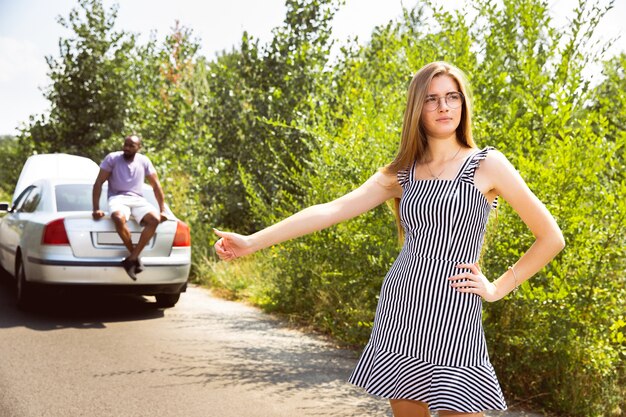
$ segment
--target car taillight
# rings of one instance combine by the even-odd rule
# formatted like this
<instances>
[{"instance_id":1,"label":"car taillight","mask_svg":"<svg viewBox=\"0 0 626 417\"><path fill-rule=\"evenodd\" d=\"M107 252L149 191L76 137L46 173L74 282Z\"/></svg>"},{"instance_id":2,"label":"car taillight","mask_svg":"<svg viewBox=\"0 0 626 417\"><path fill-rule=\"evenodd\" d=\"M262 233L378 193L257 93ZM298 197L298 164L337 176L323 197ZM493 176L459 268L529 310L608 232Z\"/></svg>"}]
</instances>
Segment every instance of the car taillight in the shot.
<instances>
[{"instance_id":1,"label":"car taillight","mask_svg":"<svg viewBox=\"0 0 626 417\"><path fill-rule=\"evenodd\" d=\"M186 247L191 246L191 242L190 231L188 225L183 222L178 221L173 243L173 247Z\"/></svg>"},{"instance_id":2,"label":"car taillight","mask_svg":"<svg viewBox=\"0 0 626 417\"><path fill-rule=\"evenodd\" d=\"M42 244L49 245L69 245L69 241L65 227L64 223L64 219L61 218L53 221L45 225L42 240Z\"/></svg>"}]
</instances>

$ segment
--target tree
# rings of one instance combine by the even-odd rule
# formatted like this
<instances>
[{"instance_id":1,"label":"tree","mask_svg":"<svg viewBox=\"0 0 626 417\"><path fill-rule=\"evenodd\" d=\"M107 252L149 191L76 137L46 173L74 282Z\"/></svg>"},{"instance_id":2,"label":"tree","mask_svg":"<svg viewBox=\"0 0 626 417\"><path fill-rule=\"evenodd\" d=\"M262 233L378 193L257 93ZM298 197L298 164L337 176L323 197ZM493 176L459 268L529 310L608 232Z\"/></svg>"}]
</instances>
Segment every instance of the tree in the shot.
<instances>
[{"instance_id":1,"label":"tree","mask_svg":"<svg viewBox=\"0 0 626 417\"><path fill-rule=\"evenodd\" d=\"M57 22L73 32L74 37L59 40L59 58L47 57L50 78L52 83L44 94L51 106L50 115L31 116L30 124L20 135L21 142L27 152L66 152L100 158L110 139L122 134L126 114L130 106L133 89L131 71L131 54L135 43L134 37L123 32L117 32L112 29L118 12L115 6L108 13L100 0L79 0L80 9L72 9L68 19L59 18Z\"/></svg>"},{"instance_id":2,"label":"tree","mask_svg":"<svg viewBox=\"0 0 626 417\"><path fill-rule=\"evenodd\" d=\"M270 45L260 46L257 40L244 33L240 49L223 55L211 65L209 82L213 103L207 120L215 139L215 153L209 165L219 168L221 177L229 179L224 185L217 177L208 178L204 195L209 199L208 207L219 209L218 225L250 231L263 226L251 213L243 185L239 178L240 170L252 176L257 190L265 201L271 204L280 190L287 190L296 198L303 196L297 184L290 180L289 172L302 170L314 143L307 135L293 126L294 121L313 118L326 63L330 49L331 22L336 8L336 0L310 0L304 1L288 0L284 25L274 30L274 37Z\"/></svg>"},{"instance_id":3,"label":"tree","mask_svg":"<svg viewBox=\"0 0 626 417\"><path fill-rule=\"evenodd\" d=\"M180 217L195 223L194 235L202 241L206 239L206 214L201 202L202 180L212 172L210 162L213 151L211 126L206 123L212 96L208 86L207 64L204 58L198 56L199 45L191 30L177 23L161 45L152 40L145 45L137 47L133 65L134 70L132 83L133 105L127 113L126 130L141 133L145 151L150 154L163 182L167 201ZM203 247L193 253L201 256L206 253Z\"/></svg>"},{"instance_id":4,"label":"tree","mask_svg":"<svg viewBox=\"0 0 626 417\"><path fill-rule=\"evenodd\" d=\"M611 137L615 139L618 136L626 134L626 53L623 53L603 63L603 70L604 80L594 89L593 96L593 105L590 107L595 111L606 116Z\"/></svg>"},{"instance_id":5,"label":"tree","mask_svg":"<svg viewBox=\"0 0 626 417\"><path fill-rule=\"evenodd\" d=\"M19 166L20 157L18 143L15 137L10 135L0 136L0 166L4 167L0 171L0 201L11 201L13 189L16 184L20 170L14 169L9 169L9 167L14 167Z\"/></svg>"}]
</instances>

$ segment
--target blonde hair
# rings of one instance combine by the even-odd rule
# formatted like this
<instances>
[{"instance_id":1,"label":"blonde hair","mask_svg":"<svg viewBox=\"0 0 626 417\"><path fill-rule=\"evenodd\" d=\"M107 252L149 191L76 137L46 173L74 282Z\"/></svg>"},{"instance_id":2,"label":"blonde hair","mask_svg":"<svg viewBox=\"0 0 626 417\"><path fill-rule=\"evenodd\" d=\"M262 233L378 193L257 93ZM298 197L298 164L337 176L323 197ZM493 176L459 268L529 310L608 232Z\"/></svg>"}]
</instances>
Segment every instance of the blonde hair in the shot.
<instances>
[{"instance_id":1,"label":"blonde hair","mask_svg":"<svg viewBox=\"0 0 626 417\"><path fill-rule=\"evenodd\" d=\"M459 143L468 147L476 147L472 137L471 124L472 107L471 102L471 93L466 76L460 69L446 62L439 61L430 63L421 68L414 76L408 88L408 95L403 124L401 140L397 155L391 163L381 169L384 174L396 176L399 171L410 168L414 161L423 162L428 148L428 143L421 117L424 102L431 82L435 77L448 76L454 79L464 97L460 123L456 130L456 137ZM396 198L393 205L393 209L396 219L400 241L404 239L399 210L400 199Z\"/></svg>"}]
</instances>

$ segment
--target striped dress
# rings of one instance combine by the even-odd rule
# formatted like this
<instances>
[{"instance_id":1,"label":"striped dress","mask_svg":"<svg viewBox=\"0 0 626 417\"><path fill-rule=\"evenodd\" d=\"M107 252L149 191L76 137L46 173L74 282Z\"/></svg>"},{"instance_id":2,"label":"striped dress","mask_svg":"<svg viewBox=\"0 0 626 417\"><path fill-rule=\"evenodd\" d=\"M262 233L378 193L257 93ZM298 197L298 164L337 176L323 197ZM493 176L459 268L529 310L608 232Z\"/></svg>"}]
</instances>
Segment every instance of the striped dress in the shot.
<instances>
[{"instance_id":1,"label":"striped dress","mask_svg":"<svg viewBox=\"0 0 626 417\"><path fill-rule=\"evenodd\" d=\"M490 204L474 184L474 172L492 147L487 147L467 157L454 180L414 180L415 163L410 169L397 173L403 190L400 205L401 222L405 232L405 243L399 255L385 278L382 287L371 336L350 378L350 382L365 389L371 394L390 399L411 399L428 403L431 410L452 410L462 412L477 412L493 409L506 409L504 398L493 368L489 360L482 324L482 299L479 295L456 292L446 278L469 270L454 268L461 263L476 263L479 257L490 211L497 203Z\"/></svg>"}]
</instances>

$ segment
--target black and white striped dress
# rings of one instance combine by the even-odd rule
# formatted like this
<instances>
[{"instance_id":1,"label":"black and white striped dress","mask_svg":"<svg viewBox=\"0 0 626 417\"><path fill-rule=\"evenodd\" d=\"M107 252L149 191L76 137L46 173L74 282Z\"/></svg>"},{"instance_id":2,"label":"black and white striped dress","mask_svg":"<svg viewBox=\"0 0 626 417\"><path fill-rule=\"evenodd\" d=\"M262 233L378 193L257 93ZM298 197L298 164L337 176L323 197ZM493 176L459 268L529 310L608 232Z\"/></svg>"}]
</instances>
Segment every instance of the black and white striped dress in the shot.
<instances>
[{"instance_id":1,"label":"black and white striped dress","mask_svg":"<svg viewBox=\"0 0 626 417\"><path fill-rule=\"evenodd\" d=\"M431 410L452 410L462 412L477 412L493 409L506 409L504 398L493 368L489 360L482 324L482 299L478 295L458 292L451 287L447 278L467 270L455 268L459 263L475 263L479 259L490 209L498 203L490 204L474 184L474 172L492 147L487 147L468 156L454 180L414 180L415 163L410 169L399 172L398 178L403 190L400 205L401 222L405 232L405 244L383 282L371 337L350 379L353 384L365 388L370 394L391 399L411 399L428 403Z\"/></svg>"}]
</instances>

